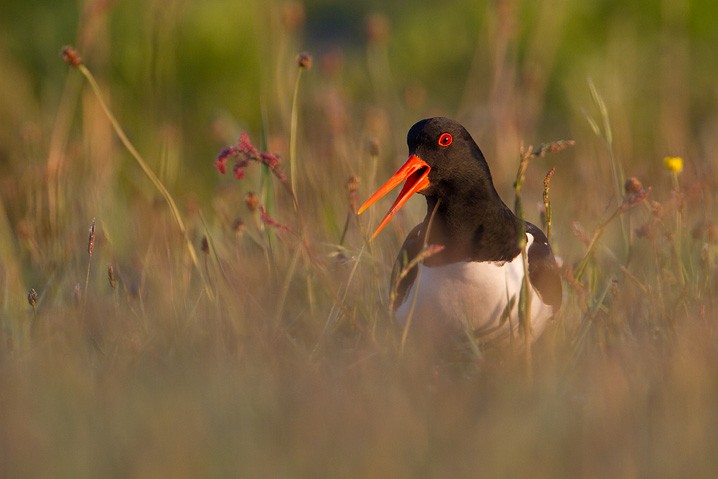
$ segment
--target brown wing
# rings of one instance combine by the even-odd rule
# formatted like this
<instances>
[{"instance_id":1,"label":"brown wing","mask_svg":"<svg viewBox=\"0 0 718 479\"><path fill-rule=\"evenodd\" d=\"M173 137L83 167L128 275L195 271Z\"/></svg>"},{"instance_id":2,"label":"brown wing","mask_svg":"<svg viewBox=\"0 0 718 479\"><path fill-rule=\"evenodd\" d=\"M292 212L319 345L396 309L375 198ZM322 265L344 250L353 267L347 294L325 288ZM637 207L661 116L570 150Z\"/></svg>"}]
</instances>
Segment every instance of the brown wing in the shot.
<instances>
[{"instance_id":1,"label":"brown wing","mask_svg":"<svg viewBox=\"0 0 718 479\"><path fill-rule=\"evenodd\" d=\"M529 279L531 283L535 288L544 302L552 306L556 312L560 307L562 302L562 287L560 276L559 268L551 248L545 235L538 227L530 223L526 222L526 232L531 234L535 238L528 251L529 273Z\"/></svg>"},{"instance_id":2,"label":"brown wing","mask_svg":"<svg viewBox=\"0 0 718 479\"><path fill-rule=\"evenodd\" d=\"M390 288L390 297L394 294L393 309L395 310L405 301L406 295L417 276L417 267L415 266L397 283L397 279L403 270L416 256L421 250L423 246L422 223L413 228L405 240L400 249L392 270Z\"/></svg>"}]
</instances>

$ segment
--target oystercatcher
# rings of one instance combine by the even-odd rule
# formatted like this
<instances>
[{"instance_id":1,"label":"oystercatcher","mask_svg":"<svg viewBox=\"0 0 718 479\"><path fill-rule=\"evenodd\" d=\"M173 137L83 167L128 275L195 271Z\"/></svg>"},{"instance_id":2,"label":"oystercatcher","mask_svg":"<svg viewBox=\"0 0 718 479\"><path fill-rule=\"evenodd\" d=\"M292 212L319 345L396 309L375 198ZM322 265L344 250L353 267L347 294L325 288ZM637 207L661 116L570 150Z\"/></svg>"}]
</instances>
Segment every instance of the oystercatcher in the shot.
<instances>
[{"instance_id":1,"label":"oystercatcher","mask_svg":"<svg viewBox=\"0 0 718 479\"><path fill-rule=\"evenodd\" d=\"M539 337L548 319L561 307L562 289L556 261L545 234L535 225L519 219L501 199L494 187L488 165L481 151L466 129L454 120L439 117L421 120L410 128L407 138L409 157L405 164L360 207L359 214L403 181L405 186L374 233L373 239L414 193L426 196L427 212L423 221L410 232L399 252L392 276L393 286L398 276L427 245L437 245L444 248L416 263L398 283L394 305L395 318L402 324L412 317L413 324L433 330L451 328L473 333L477 338L493 339L518 331L518 305L524 270L521 252L522 238L526 241L531 299L530 314L533 338Z\"/></svg>"}]
</instances>

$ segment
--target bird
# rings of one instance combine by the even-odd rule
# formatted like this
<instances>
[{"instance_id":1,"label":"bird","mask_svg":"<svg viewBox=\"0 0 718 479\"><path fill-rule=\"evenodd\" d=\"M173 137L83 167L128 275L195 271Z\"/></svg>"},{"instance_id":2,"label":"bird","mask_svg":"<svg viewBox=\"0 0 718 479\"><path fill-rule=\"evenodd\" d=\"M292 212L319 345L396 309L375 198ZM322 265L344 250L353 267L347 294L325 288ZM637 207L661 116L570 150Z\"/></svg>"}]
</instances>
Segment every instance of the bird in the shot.
<instances>
[{"instance_id":1,"label":"bird","mask_svg":"<svg viewBox=\"0 0 718 479\"><path fill-rule=\"evenodd\" d=\"M538 338L549 320L561 307L562 289L559 266L545 234L535 225L517 217L503 201L495 189L489 167L482 152L467 130L459 122L443 117L420 120L407 133L408 159L356 212L360 214L403 182L400 193L371 237L375 238L410 197L418 193L426 197L427 210L423 221L411 230L398 253L391 279L394 315L399 324L404 325L411 321L412 326L434 334L453 333L469 333L476 339L492 342L499 338L514 337L519 330L519 302L525 271L522 250L524 243L527 252L530 305L530 341ZM426 246L431 246L431 254L426 254Z\"/></svg>"}]
</instances>

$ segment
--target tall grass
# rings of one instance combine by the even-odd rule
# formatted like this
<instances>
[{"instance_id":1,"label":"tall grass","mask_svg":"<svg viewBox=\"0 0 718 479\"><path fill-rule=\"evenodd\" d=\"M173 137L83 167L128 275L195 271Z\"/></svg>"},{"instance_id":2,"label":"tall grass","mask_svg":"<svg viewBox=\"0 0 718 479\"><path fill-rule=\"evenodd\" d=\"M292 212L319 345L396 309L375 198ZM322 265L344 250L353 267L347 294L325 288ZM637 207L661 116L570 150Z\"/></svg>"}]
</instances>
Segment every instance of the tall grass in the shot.
<instances>
[{"instance_id":1,"label":"tall grass","mask_svg":"<svg viewBox=\"0 0 718 479\"><path fill-rule=\"evenodd\" d=\"M249 2L236 16L224 1L93 4L69 21L76 5L68 0L57 7L14 3L1 7L15 18L30 11L39 27L8 28L16 40L0 39L1 184L0 196L0 476L269 477L495 477L714 477L718 471L718 393L716 323L715 125L717 117L714 94L692 85L712 85L718 66L703 49L713 39L702 23L714 11L683 11L664 5L647 11L552 2L561 15L528 2L499 2L480 10L466 2L439 11L431 1L367 16L368 39L318 38L323 4ZM485 150L499 191L510 202L520 145L567 137L577 140L573 149L533 160L521 183L522 215L539 225L545 174L551 169L550 204L551 241L564 266L564 307L533 347L528 377L521 352L509 348L443 358L424 351L390 321L390 270L401 241L423 214L422 201L408 205L373 243L367 240L378 219L353 216L357 203L403 160L406 130L414 121L437 113L458 117ZM245 131L261 161L246 164L241 181L212 167L217 154L236 142ZM55 53L73 38L97 84L95 94L77 70L67 68ZM314 68L303 71L298 95L296 53L306 49L314 53ZM655 66L681 65L679 96ZM364 5L349 11L348 33L363 19ZM94 217L90 256L86 227ZM426 18L431 18L436 34L426 35ZM656 50L655 37L672 48ZM681 169L664 159L681 157Z\"/></svg>"}]
</instances>

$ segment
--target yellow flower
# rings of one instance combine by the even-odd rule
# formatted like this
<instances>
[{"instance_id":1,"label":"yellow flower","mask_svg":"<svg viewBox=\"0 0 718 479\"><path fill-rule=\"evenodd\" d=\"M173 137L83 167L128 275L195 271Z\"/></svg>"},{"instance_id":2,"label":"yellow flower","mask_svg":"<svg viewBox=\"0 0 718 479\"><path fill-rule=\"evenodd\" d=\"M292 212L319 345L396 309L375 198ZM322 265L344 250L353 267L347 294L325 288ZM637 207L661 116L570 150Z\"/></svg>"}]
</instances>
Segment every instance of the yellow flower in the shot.
<instances>
[{"instance_id":1,"label":"yellow flower","mask_svg":"<svg viewBox=\"0 0 718 479\"><path fill-rule=\"evenodd\" d=\"M683 158L679 157L670 157L666 156L663 161L666 168L671 172L675 174L679 174L683 169Z\"/></svg>"}]
</instances>

